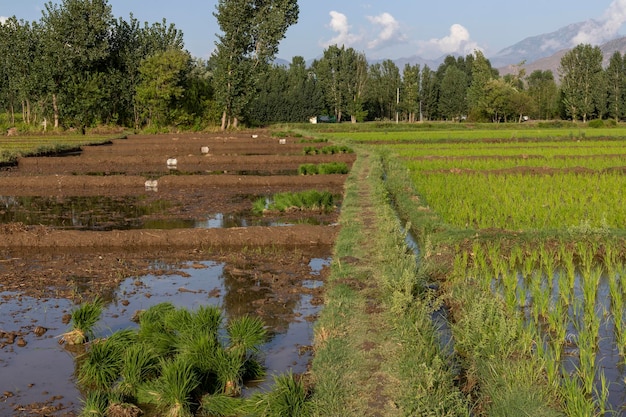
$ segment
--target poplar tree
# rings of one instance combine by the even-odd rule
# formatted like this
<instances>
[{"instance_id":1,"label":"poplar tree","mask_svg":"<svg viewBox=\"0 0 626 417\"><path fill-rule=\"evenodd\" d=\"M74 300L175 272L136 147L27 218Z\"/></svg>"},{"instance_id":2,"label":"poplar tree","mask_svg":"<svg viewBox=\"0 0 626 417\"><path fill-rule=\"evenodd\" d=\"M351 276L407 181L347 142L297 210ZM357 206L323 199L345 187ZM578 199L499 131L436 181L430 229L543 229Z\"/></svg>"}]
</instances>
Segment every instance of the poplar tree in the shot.
<instances>
[{"instance_id":1,"label":"poplar tree","mask_svg":"<svg viewBox=\"0 0 626 417\"><path fill-rule=\"evenodd\" d=\"M278 51L278 46L289 27L297 22L299 11L297 0L219 0L214 13L222 33L217 35L215 59L216 64L214 76L216 97L223 110L221 126L223 130L230 126L236 127L246 105L256 92L256 84L260 73L266 70Z\"/></svg>"},{"instance_id":2,"label":"poplar tree","mask_svg":"<svg viewBox=\"0 0 626 417\"><path fill-rule=\"evenodd\" d=\"M607 95L608 115L618 121L625 115L625 105L624 105L626 81L626 64L620 52L616 51L611 57L609 64L606 70L607 90Z\"/></svg>"},{"instance_id":3,"label":"poplar tree","mask_svg":"<svg viewBox=\"0 0 626 417\"><path fill-rule=\"evenodd\" d=\"M563 97L563 102L567 115L575 121L581 119L585 122L596 113L597 109L601 104L599 95L604 91L603 84L602 52L599 47L586 44L580 44L563 56L560 63L559 72L561 79L561 86Z\"/></svg>"}]
</instances>

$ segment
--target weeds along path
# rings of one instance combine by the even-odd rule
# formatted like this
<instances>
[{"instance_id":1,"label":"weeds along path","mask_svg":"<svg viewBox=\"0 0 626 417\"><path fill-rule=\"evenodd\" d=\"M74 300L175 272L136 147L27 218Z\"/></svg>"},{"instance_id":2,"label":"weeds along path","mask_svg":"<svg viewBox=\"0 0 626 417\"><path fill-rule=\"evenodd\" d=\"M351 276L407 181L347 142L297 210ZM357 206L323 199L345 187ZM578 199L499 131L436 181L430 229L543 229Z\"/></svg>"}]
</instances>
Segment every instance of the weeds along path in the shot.
<instances>
[{"instance_id":1,"label":"weeds along path","mask_svg":"<svg viewBox=\"0 0 626 417\"><path fill-rule=\"evenodd\" d=\"M340 220L341 230L336 244L330 278L327 283L325 305L315 331L315 357L312 367L312 381L314 385L313 416L368 416L425 415L468 416L468 408L462 396L453 383L453 375L445 364L449 363L440 350L436 332L430 319L432 306L422 281L418 277L415 255L407 249L401 227L390 204L384 187L382 165L378 156L361 149L347 182Z\"/></svg>"}]
</instances>

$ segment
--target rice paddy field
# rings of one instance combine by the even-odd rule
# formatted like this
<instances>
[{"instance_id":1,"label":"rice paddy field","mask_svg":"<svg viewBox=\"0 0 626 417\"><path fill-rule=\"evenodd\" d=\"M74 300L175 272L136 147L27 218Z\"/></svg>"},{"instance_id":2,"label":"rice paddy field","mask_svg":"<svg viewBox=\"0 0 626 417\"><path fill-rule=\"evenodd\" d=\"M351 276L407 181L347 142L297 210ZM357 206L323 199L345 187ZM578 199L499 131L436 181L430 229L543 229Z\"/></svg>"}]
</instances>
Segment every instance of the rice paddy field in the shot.
<instances>
[{"instance_id":1,"label":"rice paddy field","mask_svg":"<svg viewBox=\"0 0 626 417\"><path fill-rule=\"evenodd\" d=\"M392 125L386 128L324 133L332 141L345 141L379 155L385 166L389 194L399 215L418 239L421 264L430 266L431 278L444 302L453 353L461 368L459 375L461 390L478 402L489 394L489 412L482 409L476 415L509 415L514 400L501 392L509 380L509 392L528 376L515 365L521 355L504 346L521 346L537 365L535 379L545 386L556 411L569 416L624 415L626 400L626 245L624 240L626 224L626 130L620 127L612 129L501 129L399 130ZM399 187L391 184L394 174L406 179ZM496 395L506 399L499 414ZM499 385L499 395L490 385Z\"/></svg>"}]
</instances>

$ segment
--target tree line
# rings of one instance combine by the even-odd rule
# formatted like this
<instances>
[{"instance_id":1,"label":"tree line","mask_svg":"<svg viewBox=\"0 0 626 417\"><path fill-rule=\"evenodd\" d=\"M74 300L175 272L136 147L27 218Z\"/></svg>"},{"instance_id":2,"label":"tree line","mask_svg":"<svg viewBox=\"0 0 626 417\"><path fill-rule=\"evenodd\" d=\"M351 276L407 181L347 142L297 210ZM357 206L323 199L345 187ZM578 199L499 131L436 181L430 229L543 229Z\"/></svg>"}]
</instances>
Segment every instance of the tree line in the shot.
<instances>
[{"instance_id":1,"label":"tree line","mask_svg":"<svg viewBox=\"0 0 626 417\"><path fill-rule=\"evenodd\" d=\"M310 65L299 55L287 65L276 65L275 56L289 26L298 22L297 0L219 0L214 14L219 27L215 52L208 60L194 58L184 48L182 32L166 21L140 24L131 14L128 19L114 18L108 0L63 0L61 4L47 3L39 21L29 23L12 16L0 28L0 103L11 125L38 126L44 119L53 127L84 129L102 124L147 129L174 127L185 129L202 129L208 126L235 127L242 122L248 125L262 125L275 122L305 122L314 116L327 115L329 120L358 122L379 120L426 121L482 121L501 122L558 118L584 121L609 118L620 120L626 117L626 57L616 52L605 69L602 64L602 51L597 47L581 44L564 55L556 78L552 71L535 71L527 75L520 64L513 73L501 77L480 50L466 56L448 56L437 69L408 64L401 69L391 60L369 63L364 53L338 45L330 46Z\"/></svg>"}]
</instances>

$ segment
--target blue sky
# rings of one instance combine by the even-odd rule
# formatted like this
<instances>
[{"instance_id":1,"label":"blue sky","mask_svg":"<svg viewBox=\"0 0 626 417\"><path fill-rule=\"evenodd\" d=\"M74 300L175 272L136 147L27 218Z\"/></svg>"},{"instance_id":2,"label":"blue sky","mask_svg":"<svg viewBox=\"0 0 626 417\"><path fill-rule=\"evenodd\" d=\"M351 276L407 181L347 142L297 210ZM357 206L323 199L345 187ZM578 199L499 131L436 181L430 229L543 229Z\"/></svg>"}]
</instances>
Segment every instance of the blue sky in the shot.
<instances>
[{"instance_id":1,"label":"blue sky","mask_svg":"<svg viewBox=\"0 0 626 417\"><path fill-rule=\"evenodd\" d=\"M593 19L603 22L602 28L591 33L581 33L579 40L594 44L623 31L626 20L626 0L527 0L523 2L511 2L499 0L482 0L475 3L458 0L420 2L408 0L363 1L359 0L299 0L300 16L298 24L290 28L281 44L279 57L289 60L297 54L309 59L318 57L329 44L347 45L363 52L371 59L407 57L417 55L427 58L433 58L452 53L470 54L474 49L481 49L489 56L527 37L554 31L568 24ZM131 11L140 22L159 23L164 17L185 33L185 47L195 56L207 58L214 49L215 35L219 30L213 14L218 0L109 0L114 16L128 18ZM46 1L36 0L0 0L0 19L14 15L28 21L39 20Z\"/></svg>"}]
</instances>

